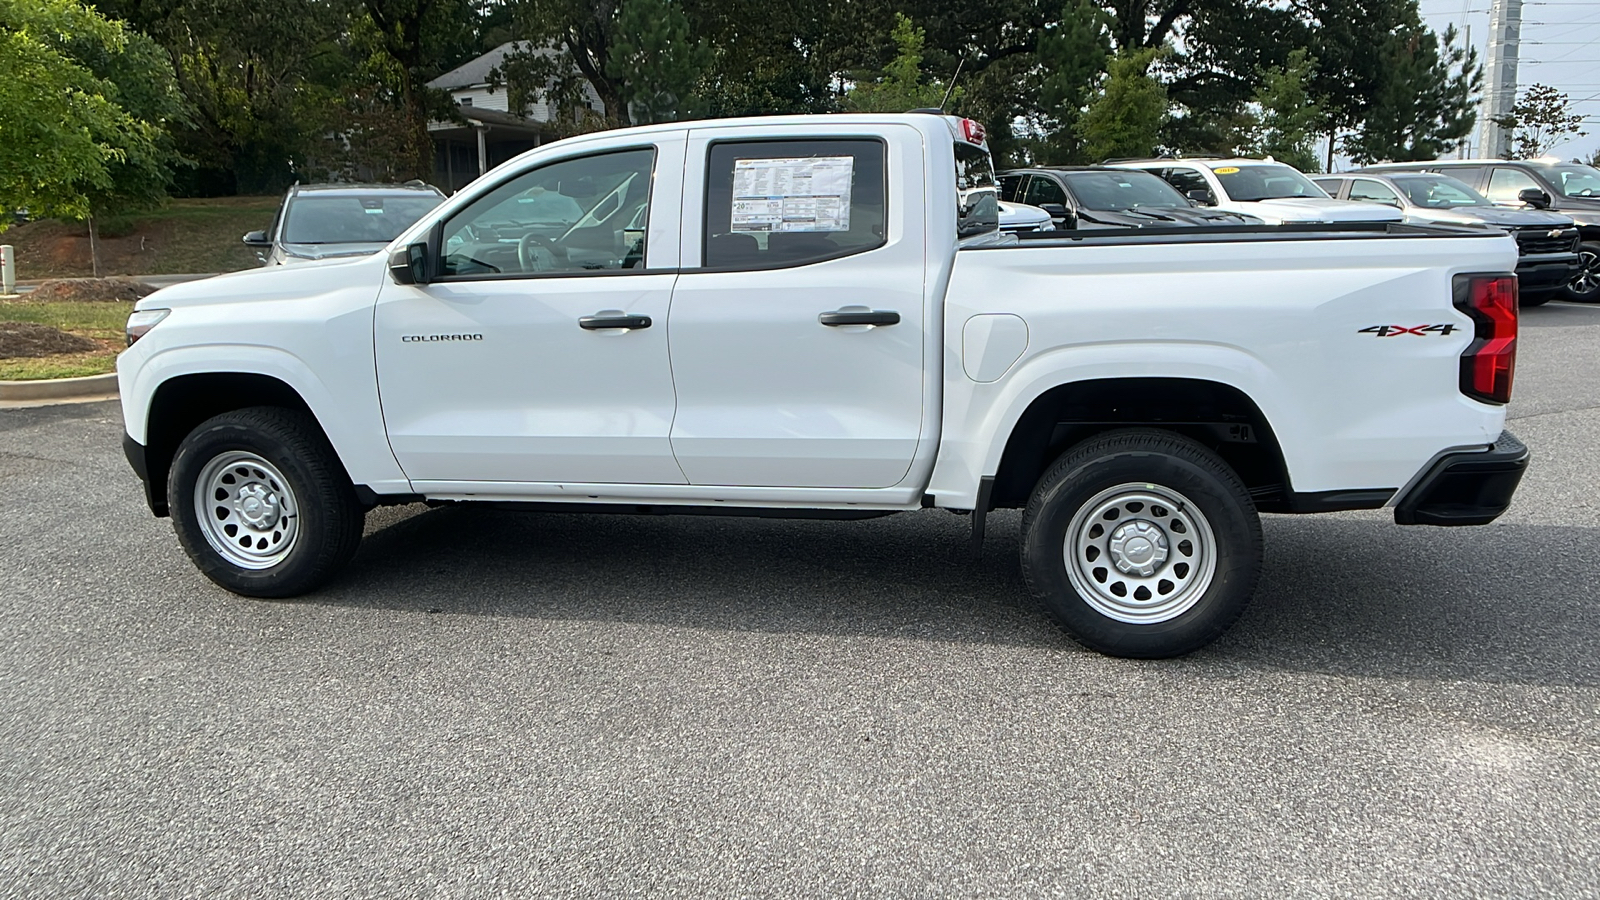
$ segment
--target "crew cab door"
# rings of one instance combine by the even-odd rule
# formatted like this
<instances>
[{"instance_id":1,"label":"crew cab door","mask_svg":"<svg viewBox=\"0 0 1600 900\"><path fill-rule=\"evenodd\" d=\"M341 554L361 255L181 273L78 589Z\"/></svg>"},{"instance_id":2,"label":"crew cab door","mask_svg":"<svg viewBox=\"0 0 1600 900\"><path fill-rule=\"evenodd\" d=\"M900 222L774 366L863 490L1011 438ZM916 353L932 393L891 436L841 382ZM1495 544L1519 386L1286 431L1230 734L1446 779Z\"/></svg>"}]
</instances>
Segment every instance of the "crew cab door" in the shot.
<instances>
[{"instance_id":1,"label":"crew cab door","mask_svg":"<svg viewBox=\"0 0 1600 900\"><path fill-rule=\"evenodd\" d=\"M674 402L666 331L677 258L677 227L685 131L604 144L584 141L568 154L522 167L437 223L429 238L440 265L431 284L385 284L376 307L375 338L379 386L390 443L400 464L419 490L471 483L495 483L495 491L515 493L516 482L685 483L668 443Z\"/></svg>"},{"instance_id":2,"label":"crew cab door","mask_svg":"<svg viewBox=\"0 0 1600 900\"><path fill-rule=\"evenodd\" d=\"M673 294L669 339L678 406L670 438L679 466L693 485L871 488L891 487L905 478L916 453L924 416L924 163L921 133L907 126L880 127L854 135L848 126L799 125L765 129L761 138L720 137L718 128L691 130L686 171L682 271Z\"/></svg>"}]
</instances>

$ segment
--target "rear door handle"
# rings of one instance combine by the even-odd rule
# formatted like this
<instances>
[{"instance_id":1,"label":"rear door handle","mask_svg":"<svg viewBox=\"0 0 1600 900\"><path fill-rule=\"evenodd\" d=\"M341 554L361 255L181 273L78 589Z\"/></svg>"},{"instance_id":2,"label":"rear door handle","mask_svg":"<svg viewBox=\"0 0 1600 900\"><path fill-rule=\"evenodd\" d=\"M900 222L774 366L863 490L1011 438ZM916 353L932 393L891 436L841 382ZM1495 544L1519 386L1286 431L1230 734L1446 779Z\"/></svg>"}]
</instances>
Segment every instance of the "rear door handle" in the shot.
<instances>
[{"instance_id":1,"label":"rear door handle","mask_svg":"<svg viewBox=\"0 0 1600 900\"><path fill-rule=\"evenodd\" d=\"M895 311L872 310L856 311L837 310L819 314L819 322L826 326L867 325L879 325L884 326L898 324L901 316Z\"/></svg>"},{"instance_id":2,"label":"rear door handle","mask_svg":"<svg viewBox=\"0 0 1600 900\"><path fill-rule=\"evenodd\" d=\"M652 320L649 316L628 314L614 314L608 313L581 317L579 321L580 327L587 330L618 329L640 329L652 327Z\"/></svg>"}]
</instances>

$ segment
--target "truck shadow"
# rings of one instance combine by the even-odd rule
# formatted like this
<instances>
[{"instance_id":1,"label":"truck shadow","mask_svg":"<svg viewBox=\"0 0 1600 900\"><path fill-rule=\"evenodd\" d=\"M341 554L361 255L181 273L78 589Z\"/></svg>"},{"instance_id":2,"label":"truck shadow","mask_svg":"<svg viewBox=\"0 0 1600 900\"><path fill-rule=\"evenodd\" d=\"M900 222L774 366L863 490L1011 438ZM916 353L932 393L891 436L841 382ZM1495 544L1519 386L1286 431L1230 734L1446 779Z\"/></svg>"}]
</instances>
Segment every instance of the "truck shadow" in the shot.
<instances>
[{"instance_id":1,"label":"truck shadow","mask_svg":"<svg viewBox=\"0 0 1600 900\"><path fill-rule=\"evenodd\" d=\"M476 615L636 623L715 630L830 634L1005 645L1082 654L1035 606L1017 570L1017 512L995 512L983 560L966 557L967 519L935 510L858 522L546 514L451 508L416 513L413 509L375 513L373 527L348 575L304 602ZM1291 671L1383 679L1600 686L1600 608L1589 586L1600 581L1595 529L1540 526L1503 526L1478 529L1399 528L1377 514L1337 518L1267 517L1268 558L1257 600L1231 631L1209 649L1162 665L1233 678L1242 670Z\"/></svg>"}]
</instances>

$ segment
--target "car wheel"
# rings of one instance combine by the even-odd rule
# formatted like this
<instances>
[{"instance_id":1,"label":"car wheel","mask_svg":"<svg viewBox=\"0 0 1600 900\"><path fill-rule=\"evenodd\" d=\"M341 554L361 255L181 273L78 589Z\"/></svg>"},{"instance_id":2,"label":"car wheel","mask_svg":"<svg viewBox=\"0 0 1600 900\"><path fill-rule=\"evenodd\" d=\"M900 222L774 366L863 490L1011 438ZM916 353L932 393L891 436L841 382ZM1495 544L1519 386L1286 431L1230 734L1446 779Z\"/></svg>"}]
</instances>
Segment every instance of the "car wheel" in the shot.
<instances>
[{"instance_id":1,"label":"car wheel","mask_svg":"<svg viewBox=\"0 0 1600 900\"><path fill-rule=\"evenodd\" d=\"M324 583L349 561L361 540L364 512L337 458L315 421L304 413L280 408L258 407L229 412L204 421L182 441L175 456L168 484L168 502L179 541L203 574L230 591L247 596L277 598L300 595Z\"/></svg>"},{"instance_id":2,"label":"car wheel","mask_svg":"<svg viewBox=\"0 0 1600 900\"><path fill-rule=\"evenodd\" d=\"M1582 243L1579 249L1580 267L1579 272L1565 290L1566 298L1573 301L1591 303L1600 302L1600 242L1591 241Z\"/></svg>"},{"instance_id":3,"label":"car wheel","mask_svg":"<svg viewBox=\"0 0 1600 900\"><path fill-rule=\"evenodd\" d=\"M1227 464L1200 444L1174 433L1155 430L1125 430L1103 434L1069 449L1041 478L1026 509L1022 525L1022 566L1026 582L1058 625L1079 644L1109 655L1136 658L1165 658L1189 653L1215 640L1242 614L1256 587L1264 552L1259 518L1245 487Z\"/></svg>"}]
</instances>

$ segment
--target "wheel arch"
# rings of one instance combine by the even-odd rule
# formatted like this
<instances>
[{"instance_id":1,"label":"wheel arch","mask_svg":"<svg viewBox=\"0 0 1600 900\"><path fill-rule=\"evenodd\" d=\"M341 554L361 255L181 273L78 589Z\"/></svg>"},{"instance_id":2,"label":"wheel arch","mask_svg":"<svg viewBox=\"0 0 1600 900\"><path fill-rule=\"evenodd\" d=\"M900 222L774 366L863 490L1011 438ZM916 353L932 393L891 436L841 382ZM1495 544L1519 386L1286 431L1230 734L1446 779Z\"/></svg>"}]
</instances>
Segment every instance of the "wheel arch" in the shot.
<instances>
[{"instance_id":1,"label":"wheel arch","mask_svg":"<svg viewBox=\"0 0 1600 900\"><path fill-rule=\"evenodd\" d=\"M181 442L199 424L217 415L237 409L261 406L283 407L304 412L322 428L312 408L294 387L274 376L248 372L206 372L173 376L160 383L152 393L145 420L144 462L147 499L152 510L158 516L167 516L166 484L172 461Z\"/></svg>"},{"instance_id":2,"label":"wheel arch","mask_svg":"<svg viewBox=\"0 0 1600 900\"><path fill-rule=\"evenodd\" d=\"M1007 439L995 475L989 504L995 508L1025 506L1035 483L1057 457L1073 445L1108 431L1130 428L1159 428L1187 436L1216 452L1238 475L1262 511L1288 511L1293 497L1287 467L1278 436L1258 404L1241 389L1220 382L1190 377L1118 377L1075 381L1048 388L1033 399L1015 423Z\"/></svg>"}]
</instances>

